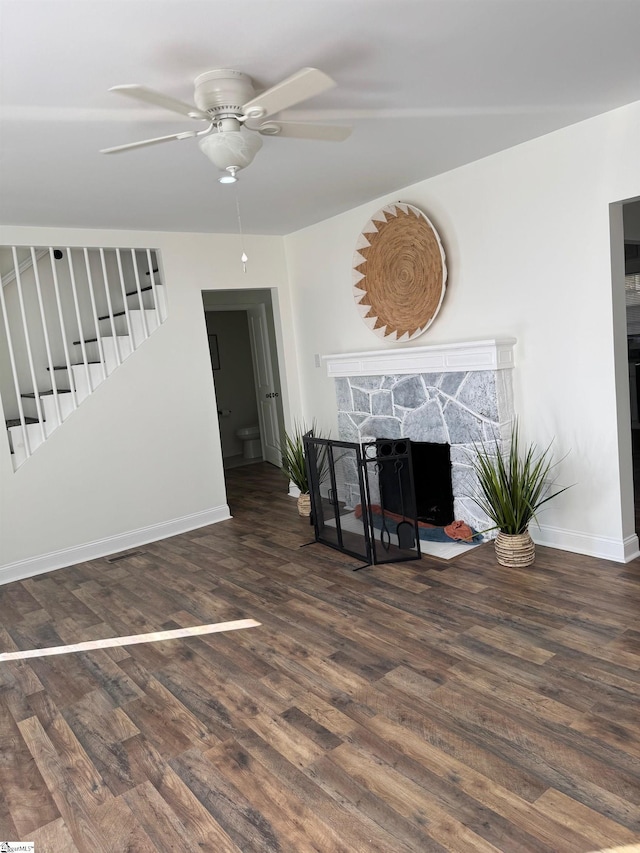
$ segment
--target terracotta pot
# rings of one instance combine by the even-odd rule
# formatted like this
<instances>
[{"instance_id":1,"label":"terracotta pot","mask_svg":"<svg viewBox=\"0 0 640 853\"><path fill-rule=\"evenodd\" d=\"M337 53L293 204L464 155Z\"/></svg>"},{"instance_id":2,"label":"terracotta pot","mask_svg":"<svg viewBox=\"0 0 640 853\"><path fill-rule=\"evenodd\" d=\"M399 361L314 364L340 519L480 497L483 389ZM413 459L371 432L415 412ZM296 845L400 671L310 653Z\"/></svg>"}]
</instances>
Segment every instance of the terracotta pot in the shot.
<instances>
[{"instance_id":1,"label":"terracotta pot","mask_svg":"<svg viewBox=\"0 0 640 853\"><path fill-rule=\"evenodd\" d=\"M297 501L298 511L300 516L308 517L311 513L311 501L309 493L303 493L298 497Z\"/></svg>"},{"instance_id":2,"label":"terracotta pot","mask_svg":"<svg viewBox=\"0 0 640 853\"><path fill-rule=\"evenodd\" d=\"M503 566L515 568L525 567L531 565L535 559L535 545L528 531L521 534L507 534L500 531L495 541L495 550L497 561Z\"/></svg>"}]
</instances>

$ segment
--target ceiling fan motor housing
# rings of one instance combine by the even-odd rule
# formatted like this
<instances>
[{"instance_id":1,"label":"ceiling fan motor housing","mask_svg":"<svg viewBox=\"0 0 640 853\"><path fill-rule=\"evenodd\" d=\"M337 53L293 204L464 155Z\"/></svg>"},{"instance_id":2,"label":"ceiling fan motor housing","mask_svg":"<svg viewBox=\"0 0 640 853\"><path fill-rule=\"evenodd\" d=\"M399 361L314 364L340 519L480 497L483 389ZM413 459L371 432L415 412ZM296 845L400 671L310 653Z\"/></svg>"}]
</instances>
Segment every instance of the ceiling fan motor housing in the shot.
<instances>
[{"instance_id":1,"label":"ceiling fan motor housing","mask_svg":"<svg viewBox=\"0 0 640 853\"><path fill-rule=\"evenodd\" d=\"M254 97L255 92L251 78L244 73L228 69L217 69L199 75L195 81L194 101L198 108L214 116L225 113L242 114L242 107Z\"/></svg>"}]
</instances>

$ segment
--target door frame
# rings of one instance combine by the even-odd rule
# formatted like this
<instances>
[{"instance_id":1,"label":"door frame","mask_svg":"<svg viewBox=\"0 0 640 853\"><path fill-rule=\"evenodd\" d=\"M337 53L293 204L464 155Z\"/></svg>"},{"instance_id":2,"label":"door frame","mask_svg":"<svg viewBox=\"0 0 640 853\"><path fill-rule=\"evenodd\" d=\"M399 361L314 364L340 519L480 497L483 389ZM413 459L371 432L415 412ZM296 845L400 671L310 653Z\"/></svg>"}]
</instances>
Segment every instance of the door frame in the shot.
<instances>
[{"instance_id":1,"label":"door frame","mask_svg":"<svg viewBox=\"0 0 640 853\"><path fill-rule=\"evenodd\" d=\"M639 199L634 197L610 203L609 210L612 292L614 364L614 380L616 393L618 460L618 474L619 482L623 549L625 562L635 559L640 553L638 534L635 527L635 507L633 473L632 432L627 345L627 324L625 290L623 205Z\"/></svg>"},{"instance_id":2,"label":"door frame","mask_svg":"<svg viewBox=\"0 0 640 853\"><path fill-rule=\"evenodd\" d=\"M277 365L271 364L271 373L279 395L276 399L278 432L280 434L284 421L283 400L281 374L281 359L277 343L277 335L273 339L267 322L267 334L270 346L268 355L271 359L271 347L276 351ZM249 311L254 308L266 312L270 309L275 326L275 318L273 314L273 303L257 300L253 302L225 302L209 307L203 306L203 313L222 311L243 311L247 316L247 322L249 327ZM254 392L260 420L261 419L260 410L260 402L258 395L257 377L255 373L255 359L254 342L250 332L249 336L252 355L252 362L254 366ZM261 428L261 443L263 459L266 459L264 451L264 430ZM212 292L222 292L211 288Z\"/></svg>"}]
</instances>

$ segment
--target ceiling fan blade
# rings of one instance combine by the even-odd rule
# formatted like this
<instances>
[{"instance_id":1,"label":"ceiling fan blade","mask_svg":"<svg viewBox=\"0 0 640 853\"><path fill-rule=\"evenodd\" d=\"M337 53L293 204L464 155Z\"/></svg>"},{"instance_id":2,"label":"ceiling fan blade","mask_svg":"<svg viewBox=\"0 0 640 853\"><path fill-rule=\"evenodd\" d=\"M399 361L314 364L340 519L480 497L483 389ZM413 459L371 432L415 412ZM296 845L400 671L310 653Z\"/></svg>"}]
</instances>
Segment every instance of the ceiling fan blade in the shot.
<instances>
[{"instance_id":1,"label":"ceiling fan blade","mask_svg":"<svg viewBox=\"0 0 640 853\"><path fill-rule=\"evenodd\" d=\"M109 91L124 95L175 112L197 119L207 119L210 117L194 105L192 105L151 89L135 84L126 84L111 87Z\"/></svg>"},{"instance_id":2,"label":"ceiling fan blade","mask_svg":"<svg viewBox=\"0 0 640 853\"><path fill-rule=\"evenodd\" d=\"M295 122L268 121L254 128L263 135L338 142L346 140L352 133L352 127L331 125L311 124Z\"/></svg>"},{"instance_id":3,"label":"ceiling fan blade","mask_svg":"<svg viewBox=\"0 0 640 853\"><path fill-rule=\"evenodd\" d=\"M177 140L195 137L198 135L198 131L187 131L181 133L163 136L122 145L100 150L100 153L106 154L117 153L127 150L148 146L173 140Z\"/></svg>"},{"instance_id":4,"label":"ceiling fan blade","mask_svg":"<svg viewBox=\"0 0 640 853\"><path fill-rule=\"evenodd\" d=\"M325 73L315 68L304 68L257 96L243 106L243 111L246 117L250 119L262 118L279 112L291 106L325 91L336 85L334 81Z\"/></svg>"}]
</instances>

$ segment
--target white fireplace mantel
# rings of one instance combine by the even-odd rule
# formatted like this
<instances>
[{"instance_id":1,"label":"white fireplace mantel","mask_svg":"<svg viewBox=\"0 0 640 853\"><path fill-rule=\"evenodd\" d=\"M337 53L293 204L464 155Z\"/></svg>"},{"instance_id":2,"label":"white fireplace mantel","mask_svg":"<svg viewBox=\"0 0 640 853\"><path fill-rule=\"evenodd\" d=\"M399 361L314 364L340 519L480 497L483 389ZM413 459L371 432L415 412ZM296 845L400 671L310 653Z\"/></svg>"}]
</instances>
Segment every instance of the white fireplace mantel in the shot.
<instances>
[{"instance_id":1,"label":"white fireplace mantel","mask_svg":"<svg viewBox=\"0 0 640 853\"><path fill-rule=\"evenodd\" d=\"M514 367L514 354L515 338L500 338L496 339L445 344L421 347L412 347L352 353L324 355L322 359L326 362L328 377L346 377L380 375L499 370Z\"/></svg>"}]
</instances>

